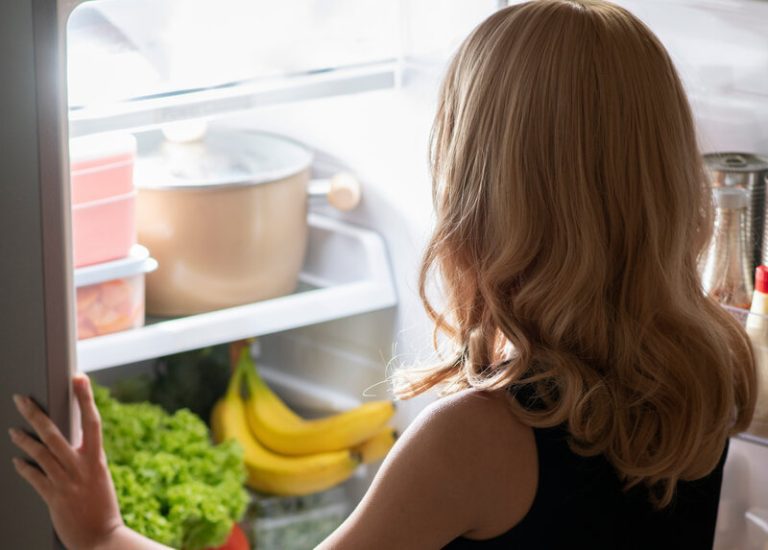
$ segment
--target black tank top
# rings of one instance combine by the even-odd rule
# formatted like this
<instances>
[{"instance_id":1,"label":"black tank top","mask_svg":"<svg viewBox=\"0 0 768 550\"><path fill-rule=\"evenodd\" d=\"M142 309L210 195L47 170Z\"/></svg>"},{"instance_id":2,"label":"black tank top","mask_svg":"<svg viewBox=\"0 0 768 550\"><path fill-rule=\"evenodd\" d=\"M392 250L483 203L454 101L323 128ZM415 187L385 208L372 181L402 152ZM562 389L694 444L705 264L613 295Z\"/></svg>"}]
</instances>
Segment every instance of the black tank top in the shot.
<instances>
[{"instance_id":1,"label":"black tank top","mask_svg":"<svg viewBox=\"0 0 768 550\"><path fill-rule=\"evenodd\" d=\"M728 448L726 444L721 461L711 474L699 480L679 483L675 500L669 508L657 512L651 505L645 487L636 487L625 493L620 479L608 461L601 456L585 458L572 452L567 443L567 432L562 428L534 429L539 465L538 486L532 505L526 516L512 529L497 537L480 541L463 538L456 539L444 547L451 550L472 548L538 550L582 549L597 550L631 549L656 550L664 549L695 550L712 549L723 469Z\"/></svg>"}]
</instances>

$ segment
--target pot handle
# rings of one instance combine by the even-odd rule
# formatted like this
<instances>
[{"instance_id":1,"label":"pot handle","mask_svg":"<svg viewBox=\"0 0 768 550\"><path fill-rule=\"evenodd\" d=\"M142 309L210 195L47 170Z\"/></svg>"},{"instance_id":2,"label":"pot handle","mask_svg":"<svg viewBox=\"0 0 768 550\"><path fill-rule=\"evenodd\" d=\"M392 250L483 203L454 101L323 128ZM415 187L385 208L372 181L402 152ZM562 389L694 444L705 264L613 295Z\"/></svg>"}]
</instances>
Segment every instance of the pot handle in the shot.
<instances>
[{"instance_id":1,"label":"pot handle","mask_svg":"<svg viewBox=\"0 0 768 550\"><path fill-rule=\"evenodd\" d=\"M308 193L310 199L324 199L332 206L341 211L350 211L357 207L361 200L361 187L359 181L351 174L347 172L340 172L330 178L324 179L313 179L309 182Z\"/></svg>"}]
</instances>

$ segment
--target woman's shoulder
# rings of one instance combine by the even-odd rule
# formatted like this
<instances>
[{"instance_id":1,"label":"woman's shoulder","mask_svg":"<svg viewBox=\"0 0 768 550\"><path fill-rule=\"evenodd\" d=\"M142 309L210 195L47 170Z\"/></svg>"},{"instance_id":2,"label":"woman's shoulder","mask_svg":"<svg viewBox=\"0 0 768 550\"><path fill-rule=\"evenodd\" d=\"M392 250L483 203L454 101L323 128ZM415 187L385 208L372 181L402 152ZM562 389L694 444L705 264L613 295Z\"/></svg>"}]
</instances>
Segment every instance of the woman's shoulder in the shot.
<instances>
[{"instance_id":1,"label":"woman's shoulder","mask_svg":"<svg viewBox=\"0 0 768 550\"><path fill-rule=\"evenodd\" d=\"M450 395L438 400L425 409L413 426L423 436L422 444L430 446L447 457L447 467L464 481L458 488L479 512L479 520L464 536L481 539L496 536L510 529L524 517L533 502L537 487L538 470L536 441L532 428L519 420L510 406L510 393L504 390L484 391L469 389Z\"/></svg>"},{"instance_id":2,"label":"woman's shoulder","mask_svg":"<svg viewBox=\"0 0 768 550\"><path fill-rule=\"evenodd\" d=\"M500 393L468 390L438 400L425 408L404 432L385 460L366 496L344 525L322 545L322 549L371 548L397 548L405 550L429 547L441 547L459 536L474 538L491 538L513 527L527 512L535 495L537 474L536 449L532 431L515 418Z\"/></svg>"},{"instance_id":3,"label":"woman's shoulder","mask_svg":"<svg viewBox=\"0 0 768 550\"><path fill-rule=\"evenodd\" d=\"M500 390L488 391L468 389L440 398L425 408L414 424L428 430L432 439L449 440L459 436L474 441L495 454L512 451L512 454L519 457L520 453L514 452L515 448L532 440L532 430L516 417L510 404L511 398L508 391Z\"/></svg>"}]
</instances>

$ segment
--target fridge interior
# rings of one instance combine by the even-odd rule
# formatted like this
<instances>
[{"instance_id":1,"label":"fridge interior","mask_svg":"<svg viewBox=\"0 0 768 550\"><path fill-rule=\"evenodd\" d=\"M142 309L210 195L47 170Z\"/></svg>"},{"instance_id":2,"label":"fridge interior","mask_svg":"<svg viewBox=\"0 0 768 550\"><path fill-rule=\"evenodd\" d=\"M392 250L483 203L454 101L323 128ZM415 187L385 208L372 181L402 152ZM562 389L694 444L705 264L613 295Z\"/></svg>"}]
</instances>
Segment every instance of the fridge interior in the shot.
<instances>
[{"instance_id":1,"label":"fridge interior","mask_svg":"<svg viewBox=\"0 0 768 550\"><path fill-rule=\"evenodd\" d=\"M325 178L339 170L351 171L363 186L363 201L353 212L339 212L322 203L310 205L308 248L297 293L225 310L158 322L151 319L145 327L78 342L78 367L106 384L151 371L154 358L256 336L255 354L267 381L293 406L327 413L349 408L370 397L388 398L386 379L393 368L433 358L431 327L418 300L416 273L432 220L427 154L429 129L440 75L453 50L476 23L507 2L428 1L410 2L295 1L281 4L228 0L215 4L186 0L102 0L78 6L68 23L68 73L70 137L86 136L103 132L142 132L189 121L211 121L231 127L269 131L301 141L314 151L313 176ZM768 153L768 42L763 22L768 20L768 2L754 0L617 1L644 20L668 48L689 92L704 152L725 151ZM744 438L732 441L718 525L718 548L758 548L768 494L756 488L768 486L768 448L764 440ZM394 424L401 431L432 396L400 403ZM376 468L367 468L347 485L352 502L360 497ZM151 8L154 18L141 16Z\"/></svg>"},{"instance_id":2,"label":"fridge interior","mask_svg":"<svg viewBox=\"0 0 768 550\"><path fill-rule=\"evenodd\" d=\"M163 366L160 357L256 337L253 352L263 378L291 407L309 417L347 410L367 400L392 398L386 379L395 365L431 357L431 331L417 300L415 273L431 220L431 198L427 168L427 142L436 82L447 55L476 23L499 6L497 2L453 2L434 5L402 3L293 1L278 8L273 3L232 0L216 4L170 0L148 3L107 0L79 5L68 21L69 136L74 138L131 132L140 138L144 131L195 129L202 122L228 128L265 131L298 140L313 150L312 178L328 178L341 171L352 173L363 189L363 202L351 212L339 212L322 201L310 201L308 246L295 293L212 312L170 319L148 318L145 326L78 341L77 368L119 392L134 380L152 379ZM262 509L279 511L255 529L263 547L287 547L280 530L293 522L338 524L364 493L377 467L361 467L347 482L315 499L307 513L305 501L258 499ZM402 431L429 397L398 405L393 425ZM438 12L440 33L427 32ZM310 547L314 541L306 539L294 548ZM151 22L142 16L149 8L154 13Z\"/></svg>"}]
</instances>

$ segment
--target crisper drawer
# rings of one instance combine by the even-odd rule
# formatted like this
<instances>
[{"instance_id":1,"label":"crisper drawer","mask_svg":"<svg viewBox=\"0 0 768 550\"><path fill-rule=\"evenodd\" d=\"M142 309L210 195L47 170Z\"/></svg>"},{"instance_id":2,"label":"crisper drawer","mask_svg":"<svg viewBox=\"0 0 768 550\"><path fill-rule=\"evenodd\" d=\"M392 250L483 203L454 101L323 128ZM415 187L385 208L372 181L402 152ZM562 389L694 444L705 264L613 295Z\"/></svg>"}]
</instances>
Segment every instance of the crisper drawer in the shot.
<instances>
[{"instance_id":1,"label":"crisper drawer","mask_svg":"<svg viewBox=\"0 0 768 550\"><path fill-rule=\"evenodd\" d=\"M328 491L304 497L282 497L262 498L254 501L241 524L252 542L254 548L258 550L311 550L331 534L346 518L351 511L352 503L347 490L343 487L337 487Z\"/></svg>"}]
</instances>

